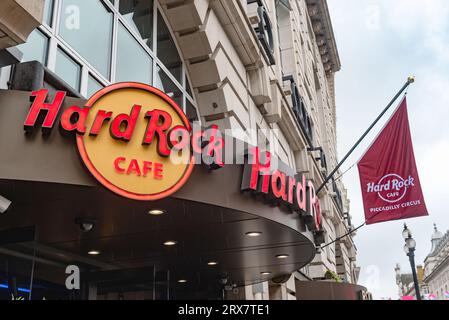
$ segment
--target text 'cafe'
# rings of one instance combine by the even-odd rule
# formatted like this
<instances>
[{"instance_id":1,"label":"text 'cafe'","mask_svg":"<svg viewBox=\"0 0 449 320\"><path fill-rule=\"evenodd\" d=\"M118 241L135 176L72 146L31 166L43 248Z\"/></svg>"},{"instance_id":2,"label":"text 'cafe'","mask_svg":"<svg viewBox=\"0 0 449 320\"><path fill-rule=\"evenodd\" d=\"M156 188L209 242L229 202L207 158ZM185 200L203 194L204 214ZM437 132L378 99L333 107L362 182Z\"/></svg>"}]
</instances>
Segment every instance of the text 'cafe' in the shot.
<instances>
[{"instance_id":1,"label":"text 'cafe'","mask_svg":"<svg viewBox=\"0 0 449 320\"><path fill-rule=\"evenodd\" d=\"M11 202L5 213L0 216L1 228L0 237L9 239L9 245L0 249L15 253L9 264L12 276L8 278L9 287L27 292L32 282L33 299L52 298L95 299L124 296L151 299L221 299L225 288L236 288L282 278L303 267L313 259L322 234L320 204L312 182L256 146L247 145L242 152L225 144L238 145L239 141L223 135L215 125L197 130L174 101L162 92L150 86L137 83L118 83L100 90L87 101L68 97L61 90L51 94L45 89L33 92L0 91L0 194ZM80 271L80 290L69 290L66 285L66 266L77 266ZM229 160L244 156L244 164ZM233 155L224 154L234 149Z\"/></svg>"}]
</instances>

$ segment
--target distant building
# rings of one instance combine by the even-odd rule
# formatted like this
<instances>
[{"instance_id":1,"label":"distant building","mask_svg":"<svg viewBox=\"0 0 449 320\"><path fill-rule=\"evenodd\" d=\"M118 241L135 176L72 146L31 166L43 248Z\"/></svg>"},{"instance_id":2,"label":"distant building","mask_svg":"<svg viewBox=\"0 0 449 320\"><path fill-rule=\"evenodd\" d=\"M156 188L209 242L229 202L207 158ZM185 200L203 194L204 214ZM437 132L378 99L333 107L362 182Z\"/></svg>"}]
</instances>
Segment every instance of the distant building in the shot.
<instances>
[{"instance_id":1,"label":"distant building","mask_svg":"<svg viewBox=\"0 0 449 320\"><path fill-rule=\"evenodd\" d=\"M428 293L435 296L439 300L445 300L449 299L449 230L444 236L440 231L439 232L435 224L435 230L432 236L432 246L430 254L426 258L424 262L424 281L428 289Z\"/></svg>"},{"instance_id":2,"label":"distant building","mask_svg":"<svg viewBox=\"0 0 449 320\"><path fill-rule=\"evenodd\" d=\"M398 293L399 297L403 297L410 296L416 297L412 273L401 273L401 266L397 263L395 268L396 276L396 283L398 287ZM417 268L418 281L420 285L421 293L423 293L423 267L420 265L418 265Z\"/></svg>"}]
</instances>

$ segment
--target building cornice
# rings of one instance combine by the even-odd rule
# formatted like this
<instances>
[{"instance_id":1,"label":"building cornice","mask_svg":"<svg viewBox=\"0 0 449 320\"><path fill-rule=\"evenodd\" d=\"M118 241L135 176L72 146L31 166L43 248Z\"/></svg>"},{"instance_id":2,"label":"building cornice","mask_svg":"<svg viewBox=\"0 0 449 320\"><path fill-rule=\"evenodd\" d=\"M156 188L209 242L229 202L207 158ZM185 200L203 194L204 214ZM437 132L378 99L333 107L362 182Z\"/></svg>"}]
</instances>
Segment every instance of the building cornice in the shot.
<instances>
[{"instance_id":1,"label":"building cornice","mask_svg":"<svg viewBox=\"0 0 449 320\"><path fill-rule=\"evenodd\" d=\"M434 267L432 271L423 281L423 282L428 283L428 281L430 281L441 268L449 263L449 255L448 255L439 263Z\"/></svg>"},{"instance_id":2,"label":"building cornice","mask_svg":"<svg viewBox=\"0 0 449 320\"><path fill-rule=\"evenodd\" d=\"M314 31L317 43L326 73L326 74L338 72L341 68L341 63L337 47L332 24L328 7L327 0L306 0L307 5L310 18L312 22L313 31Z\"/></svg>"},{"instance_id":3,"label":"building cornice","mask_svg":"<svg viewBox=\"0 0 449 320\"><path fill-rule=\"evenodd\" d=\"M448 230L440 240L434 249L428 256L429 257L435 257L439 255L449 244L449 232Z\"/></svg>"}]
</instances>

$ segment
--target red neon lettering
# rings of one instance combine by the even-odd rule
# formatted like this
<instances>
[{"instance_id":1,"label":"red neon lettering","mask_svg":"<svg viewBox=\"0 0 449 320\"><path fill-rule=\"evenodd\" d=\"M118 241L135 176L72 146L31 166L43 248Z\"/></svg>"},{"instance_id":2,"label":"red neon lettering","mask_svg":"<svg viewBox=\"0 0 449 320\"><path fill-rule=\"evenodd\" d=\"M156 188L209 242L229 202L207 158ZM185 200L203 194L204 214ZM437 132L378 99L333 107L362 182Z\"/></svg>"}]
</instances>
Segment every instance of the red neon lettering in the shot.
<instances>
[{"instance_id":1,"label":"red neon lettering","mask_svg":"<svg viewBox=\"0 0 449 320\"><path fill-rule=\"evenodd\" d=\"M298 174L294 177L289 175L277 168L270 176L271 162L271 156L270 152L265 152L265 163L261 163L259 149L256 147L249 150L250 154L248 159L249 163L245 166L245 170L243 175L241 191L246 191L253 190L259 193L269 194L269 199L273 204L273 199L278 199L284 201L287 206L290 210L299 212L299 210L305 213L305 222L310 231L316 231L321 229L321 212L320 201L315 191L313 183L309 180L307 184L306 176L302 174ZM262 181L259 180L260 176L263 176Z\"/></svg>"},{"instance_id":2,"label":"red neon lettering","mask_svg":"<svg viewBox=\"0 0 449 320\"><path fill-rule=\"evenodd\" d=\"M306 193L306 180L305 175L302 175L302 181L298 182L296 186L296 198L299 209L306 211L306 198L307 200Z\"/></svg>"},{"instance_id":3,"label":"red neon lettering","mask_svg":"<svg viewBox=\"0 0 449 320\"><path fill-rule=\"evenodd\" d=\"M130 175L134 174L138 176L149 177L151 172L153 178L159 180L163 179L163 163L155 163L148 161L141 161L141 165L137 159L131 159L128 164L128 160L124 157L119 157L114 160L114 168L117 173Z\"/></svg>"},{"instance_id":4,"label":"red neon lettering","mask_svg":"<svg viewBox=\"0 0 449 320\"><path fill-rule=\"evenodd\" d=\"M253 190L258 190L259 174L263 175L262 185L261 192L267 194L269 190L270 168L271 164L271 152L266 152L265 154L266 162L263 164L260 163L259 154L259 147L252 148L253 161L251 174L250 187Z\"/></svg>"},{"instance_id":5,"label":"red neon lettering","mask_svg":"<svg viewBox=\"0 0 449 320\"><path fill-rule=\"evenodd\" d=\"M319 230L321 229L321 208L320 201L318 198L315 204L315 217L316 229Z\"/></svg>"},{"instance_id":6,"label":"red neon lettering","mask_svg":"<svg viewBox=\"0 0 449 320\"><path fill-rule=\"evenodd\" d=\"M45 103L46 98L48 94L48 89L42 89L37 91L32 92L31 96L35 97L24 124L24 129L27 131L32 131L41 112L44 111L46 112L45 118L42 125L42 129L50 130L53 126L62 104L65 97L66 93L62 91L57 91L54 99L52 103Z\"/></svg>"},{"instance_id":7,"label":"red neon lettering","mask_svg":"<svg viewBox=\"0 0 449 320\"><path fill-rule=\"evenodd\" d=\"M113 138L125 141L127 142L130 141L135 128L136 123L142 106L134 105L131 111L131 115L125 114L121 114L116 117L113 121L110 127L110 133ZM126 129L123 131L121 130L124 125Z\"/></svg>"},{"instance_id":8,"label":"red neon lettering","mask_svg":"<svg viewBox=\"0 0 449 320\"><path fill-rule=\"evenodd\" d=\"M147 177L148 173L152 171L153 162L152 164L152 162L144 161L143 164L143 177Z\"/></svg>"},{"instance_id":9,"label":"red neon lettering","mask_svg":"<svg viewBox=\"0 0 449 320\"><path fill-rule=\"evenodd\" d=\"M164 179L163 178L163 164L159 163L155 163L154 166L154 178L158 180Z\"/></svg>"},{"instance_id":10,"label":"red neon lettering","mask_svg":"<svg viewBox=\"0 0 449 320\"><path fill-rule=\"evenodd\" d=\"M133 173L134 173L138 176L141 176L141 172L138 163L136 159L132 159L129 166L127 171L126 174L129 175Z\"/></svg>"},{"instance_id":11,"label":"red neon lettering","mask_svg":"<svg viewBox=\"0 0 449 320\"><path fill-rule=\"evenodd\" d=\"M112 112L107 112L103 110L99 110L96 116L93 124L89 134L91 136L97 136L99 133L104 123L108 121L112 118Z\"/></svg>"},{"instance_id":12,"label":"red neon lettering","mask_svg":"<svg viewBox=\"0 0 449 320\"><path fill-rule=\"evenodd\" d=\"M120 163L124 162L125 160L126 162L126 158L122 157L117 157L119 158L116 158L114 162L114 166L115 170L119 173L125 173L126 170L120 167Z\"/></svg>"},{"instance_id":13,"label":"red neon lettering","mask_svg":"<svg viewBox=\"0 0 449 320\"><path fill-rule=\"evenodd\" d=\"M83 108L76 106L72 106L66 110L65 110L61 117L61 127L65 130L70 132L75 130L79 134L84 134L86 131L85 123L87 117L90 110L89 108ZM76 116L75 122L72 122L74 115Z\"/></svg>"},{"instance_id":14,"label":"red neon lettering","mask_svg":"<svg viewBox=\"0 0 449 320\"><path fill-rule=\"evenodd\" d=\"M295 178L293 177L289 177L288 188L288 199L287 201L291 204L293 204L294 200L294 191L297 183Z\"/></svg>"},{"instance_id":15,"label":"red neon lettering","mask_svg":"<svg viewBox=\"0 0 449 320\"><path fill-rule=\"evenodd\" d=\"M316 199L316 195L314 186L312 182L310 181L308 182L309 192L309 209L308 207L309 212L313 213L315 208Z\"/></svg>"},{"instance_id":16,"label":"red neon lettering","mask_svg":"<svg viewBox=\"0 0 449 320\"><path fill-rule=\"evenodd\" d=\"M278 170L277 170L273 173L272 178L271 185L272 191L274 196L279 199L281 198L285 201L287 200L286 187L286 175Z\"/></svg>"},{"instance_id":17,"label":"red neon lettering","mask_svg":"<svg viewBox=\"0 0 449 320\"><path fill-rule=\"evenodd\" d=\"M313 220L313 225L311 226L313 230L319 230L321 225L321 210L319 200L316 194L315 189L313 184L310 180L308 183L309 191L309 208L308 208Z\"/></svg>"},{"instance_id":18,"label":"red neon lettering","mask_svg":"<svg viewBox=\"0 0 449 320\"><path fill-rule=\"evenodd\" d=\"M166 157L170 155L170 150L168 146L166 131L171 127L172 121L170 114L164 111L155 109L146 113L145 118L149 119L145 135L143 142L144 145L148 145L152 143L154 136L157 135L158 137L158 142L157 149L159 154Z\"/></svg>"}]
</instances>

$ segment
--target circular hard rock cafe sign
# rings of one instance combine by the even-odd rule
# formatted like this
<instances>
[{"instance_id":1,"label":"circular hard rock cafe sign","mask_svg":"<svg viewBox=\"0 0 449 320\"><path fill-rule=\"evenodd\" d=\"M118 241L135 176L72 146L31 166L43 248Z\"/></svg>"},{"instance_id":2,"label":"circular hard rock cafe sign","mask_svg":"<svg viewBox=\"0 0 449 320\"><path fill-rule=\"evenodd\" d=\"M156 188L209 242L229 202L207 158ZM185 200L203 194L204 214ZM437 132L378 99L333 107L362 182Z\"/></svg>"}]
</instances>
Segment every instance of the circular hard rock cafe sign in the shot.
<instances>
[{"instance_id":1,"label":"circular hard rock cafe sign","mask_svg":"<svg viewBox=\"0 0 449 320\"><path fill-rule=\"evenodd\" d=\"M159 90L147 85L139 83L121 83L104 88L93 95L88 101L86 105L89 111L84 115L80 113L79 118L84 117L84 127L85 133L77 135L77 145L82 159L90 172L99 182L112 191L122 196L137 200L156 200L167 197L181 188L189 178L193 168L193 161L172 161L170 156L172 144L171 133L180 132L191 133L191 127L186 115L174 101L164 93ZM72 121L68 112L68 122Z\"/></svg>"},{"instance_id":2,"label":"circular hard rock cafe sign","mask_svg":"<svg viewBox=\"0 0 449 320\"><path fill-rule=\"evenodd\" d=\"M75 133L78 149L82 159L88 169L99 182L112 191L127 198L144 201L161 199L169 196L181 188L191 175L194 165L203 161L212 169L223 167L222 156L224 141L215 124L204 130L197 126L195 133L183 111L173 100L160 90L142 83L126 82L111 85L95 93L84 106L72 105L63 111L60 118L60 126L63 132ZM31 93L32 104L24 123L25 132L30 133L39 125L46 135L54 126L64 100L66 93L62 91L56 91L52 102L48 102L49 89L42 89Z\"/></svg>"},{"instance_id":3,"label":"circular hard rock cafe sign","mask_svg":"<svg viewBox=\"0 0 449 320\"><path fill-rule=\"evenodd\" d=\"M407 192L408 188L412 187L414 180L411 176L407 179L402 178L399 174L389 174L382 177L379 182L374 188L377 192L379 197L383 200L390 203L394 203L399 201L403 199Z\"/></svg>"}]
</instances>

